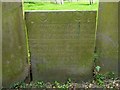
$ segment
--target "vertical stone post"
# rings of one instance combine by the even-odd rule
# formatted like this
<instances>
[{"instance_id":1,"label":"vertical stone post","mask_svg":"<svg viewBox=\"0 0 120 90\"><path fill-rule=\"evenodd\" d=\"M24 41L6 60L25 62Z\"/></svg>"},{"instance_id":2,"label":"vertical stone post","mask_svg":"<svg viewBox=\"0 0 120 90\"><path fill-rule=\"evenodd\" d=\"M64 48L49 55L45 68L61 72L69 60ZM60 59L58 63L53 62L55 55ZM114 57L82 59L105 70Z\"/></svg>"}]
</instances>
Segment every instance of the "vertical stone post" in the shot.
<instances>
[{"instance_id":1,"label":"vertical stone post","mask_svg":"<svg viewBox=\"0 0 120 90\"><path fill-rule=\"evenodd\" d=\"M101 67L101 72L103 73L110 72L114 72L117 76L118 74L118 2L100 2L98 17L98 23L97 40L96 46L97 48L97 53L99 57L98 61L99 61L98 63Z\"/></svg>"},{"instance_id":2,"label":"vertical stone post","mask_svg":"<svg viewBox=\"0 0 120 90\"><path fill-rule=\"evenodd\" d=\"M26 44L25 29L25 25L23 20L23 16L22 3L20 2L2 2L2 83L3 87L7 87L11 84L15 82L22 81L23 81L28 74L28 61Z\"/></svg>"}]
</instances>

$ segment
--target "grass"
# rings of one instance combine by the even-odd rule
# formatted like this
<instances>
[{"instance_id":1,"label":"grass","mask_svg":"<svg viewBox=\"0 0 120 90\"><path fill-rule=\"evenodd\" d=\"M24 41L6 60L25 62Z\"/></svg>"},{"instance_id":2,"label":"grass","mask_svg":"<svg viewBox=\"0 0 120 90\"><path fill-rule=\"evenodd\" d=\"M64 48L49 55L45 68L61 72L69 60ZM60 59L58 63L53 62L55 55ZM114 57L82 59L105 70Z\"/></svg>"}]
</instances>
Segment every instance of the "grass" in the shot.
<instances>
[{"instance_id":1,"label":"grass","mask_svg":"<svg viewBox=\"0 0 120 90\"><path fill-rule=\"evenodd\" d=\"M25 2L24 5L24 10L98 10L98 3L95 3L91 5L90 6L89 2L84 3L82 2L75 2L69 3L71 2L66 2L62 5L57 4L48 2L33 2L35 3L31 2L32 3Z\"/></svg>"}]
</instances>

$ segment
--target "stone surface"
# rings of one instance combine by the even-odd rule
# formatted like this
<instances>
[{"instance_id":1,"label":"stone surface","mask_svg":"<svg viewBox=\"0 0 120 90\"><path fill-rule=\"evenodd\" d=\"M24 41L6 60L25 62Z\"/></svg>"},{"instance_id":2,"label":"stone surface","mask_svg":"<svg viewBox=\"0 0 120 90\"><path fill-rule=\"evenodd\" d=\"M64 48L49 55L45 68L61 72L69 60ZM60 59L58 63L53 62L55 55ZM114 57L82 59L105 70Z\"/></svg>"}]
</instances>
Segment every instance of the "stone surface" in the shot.
<instances>
[{"instance_id":1,"label":"stone surface","mask_svg":"<svg viewBox=\"0 0 120 90\"><path fill-rule=\"evenodd\" d=\"M18 81L23 81L27 75L28 73L28 68L27 55L26 42L25 33L23 17L22 6L20 2L5 2L3 3L2 4L2 83L3 87L7 87L11 84Z\"/></svg>"},{"instance_id":2,"label":"stone surface","mask_svg":"<svg viewBox=\"0 0 120 90\"><path fill-rule=\"evenodd\" d=\"M1 90L2 86L2 13L0 13L0 90ZM0 0L0 12L2 12L2 4Z\"/></svg>"},{"instance_id":3,"label":"stone surface","mask_svg":"<svg viewBox=\"0 0 120 90\"><path fill-rule=\"evenodd\" d=\"M118 42L120 46L120 33L119 35L120 31L120 2L119 0L118 11L118 19L119 17L118 22ZM119 47L118 60L118 68L120 68L120 47ZM120 78L120 69L118 69L118 73L119 71L118 75Z\"/></svg>"},{"instance_id":4,"label":"stone surface","mask_svg":"<svg viewBox=\"0 0 120 90\"><path fill-rule=\"evenodd\" d=\"M95 37L96 17L96 11L74 11L76 12L70 11L54 11L48 12L50 11L43 12L37 11L35 12L29 11L25 13L27 29L28 29L29 42L31 55L32 68L33 80L53 81L55 80L60 81L64 81L68 79L66 78L70 78L73 80L79 81L91 79L92 75L93 57L94 50L95 44Z\"/></svg>"},{"instance_id":5,"label":"stone surface","mask_svg":"<svg viewBox=\"0 0 120 90\"><path fill-rule=\"evenodd\" d=\"M98 62L99 60L99 64L101 67L101 71L102 73L111 72L111 71L115 73L117 76L118 74L118 3L116 2L103 2L105 3L100 2L98 19L98 26L97 37L97 41L96 45L97 47L97 52L99 57Z\"/></svg>"}]
</instances>

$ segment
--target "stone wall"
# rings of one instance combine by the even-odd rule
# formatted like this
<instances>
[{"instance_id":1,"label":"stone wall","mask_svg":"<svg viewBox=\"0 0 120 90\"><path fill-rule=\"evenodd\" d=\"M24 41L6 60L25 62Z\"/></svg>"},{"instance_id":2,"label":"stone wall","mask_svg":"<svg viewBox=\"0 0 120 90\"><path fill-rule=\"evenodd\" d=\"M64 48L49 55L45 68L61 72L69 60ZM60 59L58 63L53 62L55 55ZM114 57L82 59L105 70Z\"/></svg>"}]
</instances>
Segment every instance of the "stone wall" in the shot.
<instances>
[{"instance_id":1,"label":"stone wall","mask_svg":"<svg viewBox=\"0 0 120 90\"><path fill-rule=\"evenodd\" d=\"M4 87L9 87L7 86L15 82L19 81L23 81L28 74L28 68L27 53L26 44L25 31L24 27L23 14L21 2L3 2L2 5L2 83Z\"/></svg>"},{"instance_id":2,"label":"stone wall","mask_svg":"<svg viewBox=\"0 0 120 90\"><path fill-rule=\"evenodd\" d=\"M37 11L29 11L25 13L27 29L28 29L28 35L30 48L31 56L32 72L33 76L33 80L53 81L57 80L58 81L64 81L68 79L66 78L70 78L73 80L79 81L91 79L92 77L93 60L95 44L95 38L96 18L96 11L47 11L43 12Z\"/></svg>"},{"instance_id":3,"label":"stone wall","mask_svg":"<svg viewBox=\"0 0 120 90\"><path fill-rule=\"evenodd\" d=\"M101 67L101 72L103 73L110 72L114 72L117 76L118 74L118 3L116 2L100 2L99 10L98 19L98 25L96 46L97 46L97 53L99 57L98 59L98 63Z\"/></svg>"}]
</instances>

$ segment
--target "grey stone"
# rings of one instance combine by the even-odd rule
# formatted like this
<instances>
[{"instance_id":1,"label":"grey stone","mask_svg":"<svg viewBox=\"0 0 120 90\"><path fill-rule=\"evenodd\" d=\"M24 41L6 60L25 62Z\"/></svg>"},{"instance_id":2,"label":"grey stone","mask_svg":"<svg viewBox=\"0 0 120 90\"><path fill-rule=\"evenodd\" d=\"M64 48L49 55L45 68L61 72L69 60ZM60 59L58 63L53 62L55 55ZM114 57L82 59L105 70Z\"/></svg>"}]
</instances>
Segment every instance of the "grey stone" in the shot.
<instances>
[{"instance_id":1,"label":"grey stone","mask_svg":"<svg viewBox=\"0 0 120 90\"><path fill-rule=\"evenodd\" d=\"M73 80L80 81L84 80L84 81L92 78L93 55L94 53L95 43L95 39L96 19L96 11L60 11L62 12L57 11L49 12L50 11L43 12L37 11L39 12L30 12L30 11L25 13L27 29L28 29L29 44L30 46L31 58L32 68L33 80L53 81L55 80L60 81L64 81L68 78L70 78Z\"/></svg>"},{"instance_id":2,"label":"grey stone","mask_svg":"<svg viewBox=\"0 0 120 90\"><path fill-rule=\"evenodd\" d=\"M119 6L118 9L119 7L118 12L119 12L118 15L119 19L118 20L118 28L119 26L118 32L118 36L119 46L120 44L120 0L119 2ZM118 72L120 72L120 47L117 49L119 49L118 52L119 50L118 57L118 69L119 67ZM120 73L118 73L118 74L120 78Z\"/></svg>"},{"instance_id":3,"label":"grey stone","mask_svg":"<svg viewBox=\"0 0 120 90\"><path fill-rule=\"evenodd\" d=\"M23 81L28 74L28 64L26 42L24 23L23 18L23 14L21 2L5 2L3 3L2 4L2 83L3 87L9 87L10 84L20 81Z\"/></svg>"},{"instance_id":4,"label":"grey stone","mask_svg":"<svg viewBox=\"0 0 120 90\"><path fill-rule=\"evenodd\" d=\"M98 63L101 67L101 73L114 72L117 76L118 74L118 2L100 2L98 18L98 22L97 39L96 45L97 47L97 52L99 57L98 59L99 63Z\"/></svg>"},{"instance_id":5,"label":"grey stone","mask_svg":"<svg viewBox=\"0 0 120 90\"><path fill-rule=\"evenodd\" d=\"M0 13L0 90L2 87L2 13ZM0 12L2 12L2 4L0 0Z\"/></svg>"}]
</instances>

